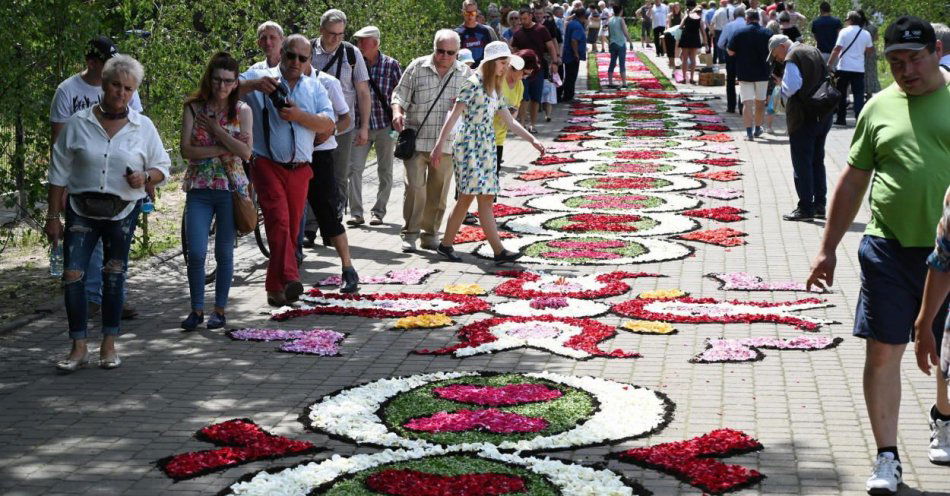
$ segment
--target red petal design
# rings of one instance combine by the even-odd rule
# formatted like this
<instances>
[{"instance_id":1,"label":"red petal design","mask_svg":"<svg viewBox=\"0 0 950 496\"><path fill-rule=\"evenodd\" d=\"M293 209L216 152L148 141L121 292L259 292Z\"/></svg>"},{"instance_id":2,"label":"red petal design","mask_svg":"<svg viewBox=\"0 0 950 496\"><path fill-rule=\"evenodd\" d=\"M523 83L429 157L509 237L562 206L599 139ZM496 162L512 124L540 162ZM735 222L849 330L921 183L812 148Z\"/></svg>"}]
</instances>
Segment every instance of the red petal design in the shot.
<instances>
[{"instance_id":1,"label":"red petal design","mask_svg":"<svg viewBox=\"0 0 950 496\"><path fill-rule=\"evenodd\" d=\"M559 390L550 388L541 384L512 384L494 387L490 386L480 386L464 384L452 384L454 385L432 389L436 396L449 400L486 406L509 406L535 402L547 401L561 397L563 393Z\"/></svg>"},{"instance_id":2,"label":"red petal design","mask_svg":"<svg viewBox=\"0 0 950 496\"><path fill-rule=\"evenodd\" d=\"M374 474L366 479L366 486L374 492L394 496L491 496L522 492L527 487L522 477L500 474L465 474L454 476L447 476L410 470L385 470Z\"/></svg>"},{"instance_id":3,"label":"red petal design","mask_svg":"<svg viewBox=\"0 0 950 496\"><path fill-rule=\"evenodd\" d=\"M550 424L544 418L536 417L530 417L515 413L502 411L497 409L485 409L483 410L460 410L454 413L440 412L430 416L412 419L405 423L404 427L411 430L429 432L462 432L476 429L494 433L511 433L538 432L544 430Z\"/></svg>"}]
</instances>

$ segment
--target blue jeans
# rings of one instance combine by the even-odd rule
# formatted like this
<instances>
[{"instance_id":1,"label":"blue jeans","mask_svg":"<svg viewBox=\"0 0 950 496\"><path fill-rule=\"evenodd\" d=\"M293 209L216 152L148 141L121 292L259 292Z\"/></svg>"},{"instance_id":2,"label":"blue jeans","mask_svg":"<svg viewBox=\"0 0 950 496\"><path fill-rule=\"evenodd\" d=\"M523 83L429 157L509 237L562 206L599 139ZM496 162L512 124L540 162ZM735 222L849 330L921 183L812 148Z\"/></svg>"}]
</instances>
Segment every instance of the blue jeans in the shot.
<instances>
[{"instance_id":1,"label":"blue jeans","mask_svg":"<svg viewBox=\"0 0 950 496\"><path fill-rule=\"evenodd\" d=\"M215 284L215 305L222 308L226 307L233 274L233 261L234 241L236 236L233 213L232 193L226 190L194 189L187 193L186 198L185 220L188 255L188 277L192 308L197 311L204 311L205 266L209 236L212 218L216 218L215 246L215 258L217 265Z\"/></svg>"},{"instance_id":2,"label":"blue jeans","mask_svg":"<svg viewBox=\"0 0 950 496\"><path fill-rule=\"evenodd\" d=\"M96 245L93 251L84 275L85 282L84 283L87 301L101 306L102 298L102 283L103 247L101 239ZM123 295L124 300L127 293L127 286L124 286Z\"/></svg>"},{"instance_id":3,"label":"blue jeans","mask_svg":"<svg viewBox=\"0 0 950 496\"><path fill-rule=\"evenodd\" d=\"M124 298L124 288L130 248L140 209L138 202L132 212L123 219L113 221L87 218L79 215L67 204L64 240L64 277L65 283L64 296L71 339L87 339L88 302L85 287L85 274L94 250L100 241L104 252L104 259L108 260L100 275L103 282L102 291L102 335L118 335ZM69 280L70 273L79 273L83 276L75 280Z\"/></svg>"},{"instance_id":4,"label":"blue jeans","mask_svg":"<svg viewBox=\"0 0 950 496\"><path fill-rule=\"evenodd\" d=\"M837 111L837 123L846 123L847 91L849 85L852 92L855 120L859 117L864 104L865 88L864 72L836 71L837 83L837 89L841 94L841 99Z\"/></svg>"},{"instance_id":5,"label":"blue jeans","mask_svg":"<svg viewBox=\"0 0 950 496\"><path fill-rule=\"evenodd\" d=\"M814 213L816 209L825 208L827 191L825 166L823 161L825 154L825 141L832 124L832 113L819 121L810 121L803 123L800 127L789 133L789 141L794 172L794 180L795 188L799 198L798 208L805 213Z\"/></svg>"},{"instance_id":6,"label":"blue jeans","mask_svg":"<svg viewBox=\"0 0 950 496\"><path fill-rule=\"evenodd\" d=\"M619 45L614 43L609 44L610 59L608 69L608 78L612 79L613 70L619 58L619 70L621 79L625 81L626 69L626 44Z\"/></svg>"}]
</instances>

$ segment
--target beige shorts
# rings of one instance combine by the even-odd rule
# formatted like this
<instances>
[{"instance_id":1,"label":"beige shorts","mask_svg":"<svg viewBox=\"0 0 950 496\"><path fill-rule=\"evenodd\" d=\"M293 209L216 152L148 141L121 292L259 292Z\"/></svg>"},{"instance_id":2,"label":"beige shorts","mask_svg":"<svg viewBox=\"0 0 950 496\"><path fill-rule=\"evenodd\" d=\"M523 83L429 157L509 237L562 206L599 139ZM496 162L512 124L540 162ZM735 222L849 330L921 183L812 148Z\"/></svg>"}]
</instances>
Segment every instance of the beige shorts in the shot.
<instances>
[{"instance_id":1,"label":"beige shorts","mask_svg":"<svg viewBox=\"0 0 950 496\"><path fill-rule=\"evenodd\" d=\"M739 83L740 101L744 102L752 100L756 100L765 101L767 97L767 91L768 81L757 81L753 82L741 81Z\"/></svg>"}]
</instances>

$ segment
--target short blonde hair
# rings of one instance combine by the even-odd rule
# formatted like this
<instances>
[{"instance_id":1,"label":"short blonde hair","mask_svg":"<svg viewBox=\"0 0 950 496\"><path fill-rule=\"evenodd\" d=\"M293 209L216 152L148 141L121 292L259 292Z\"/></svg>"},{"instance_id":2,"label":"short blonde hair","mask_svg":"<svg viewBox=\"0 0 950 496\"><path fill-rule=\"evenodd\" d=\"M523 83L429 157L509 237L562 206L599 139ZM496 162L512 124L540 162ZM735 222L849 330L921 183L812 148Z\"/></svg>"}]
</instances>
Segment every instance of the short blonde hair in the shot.
<instances>
[{"instance_id":1,"label":"short blonde hair","mask_svg":"<svg viewBox=\"0 0 950 496\"><path fill-rule=\"evenodd\" d=\"M439 29L435 34L433 41L433 50L438 49L438 43L444 41L453 41L459 49L461 46L461 40L459 35L456 31L449 29Z\"/></svg>"},{"instance_id":2,"label":"short blonde hair","mask_svg":"<svg viewBox=\"0 0 950 496\"><path fill-rule=\"evenodd\" d=\"M126 75L132 77L135 81L136 88L140 85L144 78L144 69L141 63L132 57L127 55L120 54L112 57L105 64L101 76L103 81L116 81L119 76Z\"/></svg>"}]
</instances>

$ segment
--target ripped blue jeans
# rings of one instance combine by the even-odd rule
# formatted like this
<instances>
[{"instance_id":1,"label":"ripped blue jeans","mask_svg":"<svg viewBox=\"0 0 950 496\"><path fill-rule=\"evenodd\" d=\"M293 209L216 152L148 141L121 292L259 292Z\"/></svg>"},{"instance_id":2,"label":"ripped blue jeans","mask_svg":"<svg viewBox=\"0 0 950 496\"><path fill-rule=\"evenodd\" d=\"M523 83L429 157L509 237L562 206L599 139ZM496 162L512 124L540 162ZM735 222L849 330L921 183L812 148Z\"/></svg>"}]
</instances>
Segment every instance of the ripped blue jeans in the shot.
<instances>
[{"instance_id":1,"label":"ripped blue jeans","mask_svg":"<svg viewBox=\"0 0 950 496\"><path fill-rule=\"evenodd\" d=\"M86 269L97 244L101 240L104 253L102 275L103 284L101 313L103 335L118 335L124 298L124 287L130 249L140 210L140 201L128 216L119 220L103 220L90 218L79 215L67 203L64 239L64 260L65 302L71 339L87 339L88 302L85 290Z\"/></svg>"}]
</instances>

